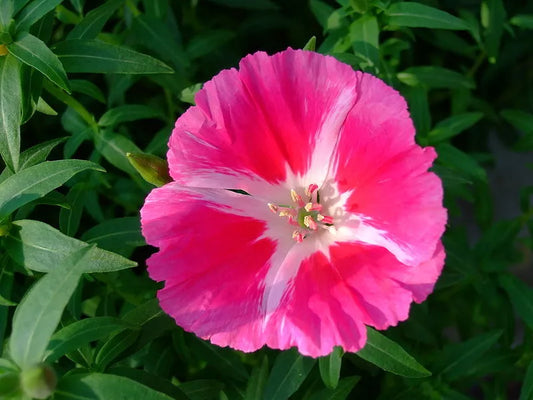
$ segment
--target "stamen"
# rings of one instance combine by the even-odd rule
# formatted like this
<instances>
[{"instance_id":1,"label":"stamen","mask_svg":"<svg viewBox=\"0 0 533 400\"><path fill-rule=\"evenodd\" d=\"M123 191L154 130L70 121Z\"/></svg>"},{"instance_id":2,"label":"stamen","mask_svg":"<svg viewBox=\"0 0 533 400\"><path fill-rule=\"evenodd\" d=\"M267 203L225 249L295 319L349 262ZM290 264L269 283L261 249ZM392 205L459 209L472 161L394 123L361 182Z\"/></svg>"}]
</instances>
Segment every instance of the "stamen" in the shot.
<instances>
[{"instance_id":1,"label":"stamen","mask_svg":"<svg viewBox=\"0 0 533 400\"><path fill-rule=\"evenodd\" d=\"M309 229L316 230L318 229L317 223L314 220L311 215L308 215L304 217L304 225L308 227Z\"/></svg>"},{"instance_id":2,"label":"stamen","mask_svg":"<svg viewBox=\"0 0 533 400\"><path fill-rule=\"evenodd\" d=\"M310 184L305 191L305 194L310 197L314 191L318 189L318 185L316 184Z\"/></svg>"},{"instance_id":3,"label":"stamen","mask_svg":"<svg viewBox=\"0 0 533 400\"><path fill-rule=\"evenodd\" d=\"M312 203L310 202L306 204L305 207L304 207L307 212L314 211L319 211L322 209L322 205L318 203Z\"/></svg>"},{"instance_id":4,"label":"stamen","mask_svg":"<svg viewBox=\"0 0 533 400\"><path fill-rule=\"evenodd\" d=\"M299 207L303 207L304 205L304 203L302 197L293 189L292 188L290 192L292 201L298 205Z\"/></svg>"},{"instance_id":5,"label":"stamen","mask_svg":"<svg viewBox=\"0 0 533 400\"><path fill-rule=\"evenodd\" d=\"M278 206L274 205L276 204L268 203L268 206L271 211L275 214L277 214L278 210Z\"/></svg>"},{"instance_id":6,"label":"stamen","mask_svg":"<svg viewBox=\"0 0 533 400\"><path fill-rule=\"evenodd\" d=\"M305 238L304 234L297 230L295 230L292 235L292 237L295 241L299 243L303 242L304 236Z\"/></svg>"},{"instance_id":7,"label":"stamen","mask_svg":"<svg viewBox=\"0 0 533 400\"><path fill-rule=\"evenodd\" d=\"M319 214L318 213L317 218L318 221L323 223L324 224L333 224L334 219L330 216L325 216L321 214Z\"/></svg>"}]
</instances>

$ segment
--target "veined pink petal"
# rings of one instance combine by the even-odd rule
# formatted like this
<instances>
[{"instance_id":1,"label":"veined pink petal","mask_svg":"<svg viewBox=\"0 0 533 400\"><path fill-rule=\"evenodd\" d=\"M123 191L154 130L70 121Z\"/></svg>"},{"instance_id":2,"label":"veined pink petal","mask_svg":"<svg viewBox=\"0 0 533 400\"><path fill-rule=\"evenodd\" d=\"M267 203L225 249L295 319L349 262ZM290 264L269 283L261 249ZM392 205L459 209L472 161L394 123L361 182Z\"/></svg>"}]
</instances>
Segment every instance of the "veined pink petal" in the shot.
<instances>
[{"instance_id":1,"label":"veined pink petal","mask_svg":"<svg viewBox=\"0 0 533 400\"><path fill-rule=\"evenodd\" d=\"M414 128L403 99L396 91L370 75L364 74L359 85L360 97L344 123L339 142L336 163L335 179L341 192L352 192L345 206L349 213L360 216L361 227L352 231L354 240L386 247L401 261L409 265L418 265L431 257L443 232L447 216L446 211L442 206L442 184L437 176L427 171L436 155L432 148L420 148L414 141Z\"/></svg>"},{"instance_id":2,"label":"veined pink petal","mask_svg":"<svg viewBox=\"0 0 533 400\"><path fill-rule=\"evenodd\" d=\"M251 192L257 182L280 183L286 180L288 171L295 176L310 172L315 181L307 183L319 183L323 180L343 122L356 100L356 74L350 67L335 60L312 52L291 49L271 56L261 52L248 56L241 61L238 71L234 69L224 70L207 83L196 97L197 104L179 118L170 140L168 157L171 176L178 182L190 186L242 189Z\"/></svg>"}]
</instances>

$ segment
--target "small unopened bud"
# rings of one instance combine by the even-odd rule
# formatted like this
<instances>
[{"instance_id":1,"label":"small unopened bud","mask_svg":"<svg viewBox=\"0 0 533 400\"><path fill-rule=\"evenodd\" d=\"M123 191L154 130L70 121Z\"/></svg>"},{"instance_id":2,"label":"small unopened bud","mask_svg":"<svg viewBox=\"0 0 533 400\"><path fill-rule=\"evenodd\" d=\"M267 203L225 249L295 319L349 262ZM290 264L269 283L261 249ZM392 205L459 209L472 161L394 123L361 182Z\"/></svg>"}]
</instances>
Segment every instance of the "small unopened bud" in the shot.
<instances>
[{"instance_id":1,"label":"small unopened bud","mask_svg":"<svg viewBox=\"0 0 533 400\"><path fill-rule=\"evenodd\" d=\"M152 184L159 187L164 185L172 181L168 171L168 165L166 161L158 157L152 155L139 153L127 153L126 155L130 163L143 178L143 179Z\"/></svg>"},{"instance_id":2,"label":"small unopened bud","mask_svg":"<svg viewBox=\"0 0 533 400\"><path fill-rule=\"evenodd\" d=\"M37 399L46 399L53 393L57 383L57 378L54 370L49 366L42 363L21 372L20 377L20 384L23 391L29 397Z\"/></svg>"},{"instance_id":3,"label":"small unopened bud","mask_svg":"<svg viewBox=\"0 0 533 400\"><path fill-rule=\"evenodd\" d=\"M12 227L12 226L11 222L7 221L0 223L0 237L7 236L9 233Z\"/></svg>"}]
</instances>

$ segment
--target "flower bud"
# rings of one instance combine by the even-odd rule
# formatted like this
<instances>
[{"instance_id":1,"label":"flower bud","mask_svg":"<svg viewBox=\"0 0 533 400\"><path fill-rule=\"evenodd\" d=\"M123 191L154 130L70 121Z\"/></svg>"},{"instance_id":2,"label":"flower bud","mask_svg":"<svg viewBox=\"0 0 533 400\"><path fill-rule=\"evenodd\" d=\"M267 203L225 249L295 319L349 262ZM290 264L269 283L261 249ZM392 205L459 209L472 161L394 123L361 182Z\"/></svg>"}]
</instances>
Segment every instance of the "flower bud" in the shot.
<instances>
[{"instance_id":1,"label":"flower bud","mask_svg":"<svg viewBox=\"0 0 533 400\"><path fill-rule=\"evenodd\" d=\"M6 46L2 44L0 44L0 56L4 56L8 54L8 51Z\"/></svg>"},{"instance_id":2,"label":"flower bud","mask_svg":"<svg viewBox=\"0 0 533 400\"><path fill-rule=\"evenodd\" d=\"M20 377L20 384L24 393L31 398L40 399L47 399L53 392L57 383L57 378L54 370L49 366L42 363L21 372Z\"/></svg>"},{"instance_id":3,"label":"flower bud","mask_svg":"<svg viewBox=\"0 0 533 400\"><path fill-rule=\"evenodd\" d=\"M155 156L147 154L137 153L127 153L126 155L130 163L140 174L146 181L156 186L162 186L172 181L168 171L168 165L166 161Z\"/></svg>"}]
</instances>

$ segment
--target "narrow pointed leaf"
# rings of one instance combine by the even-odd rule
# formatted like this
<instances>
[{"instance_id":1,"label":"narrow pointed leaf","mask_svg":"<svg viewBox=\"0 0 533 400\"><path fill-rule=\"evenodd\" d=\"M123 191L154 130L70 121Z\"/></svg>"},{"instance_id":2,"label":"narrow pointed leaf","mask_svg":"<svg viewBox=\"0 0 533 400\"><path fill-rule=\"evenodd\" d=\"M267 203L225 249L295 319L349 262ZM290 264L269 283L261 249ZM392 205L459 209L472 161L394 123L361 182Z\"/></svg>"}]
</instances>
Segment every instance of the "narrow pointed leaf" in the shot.
<instances>
[{"instance_id":1,"label":"narrow pointed leaf","mask_svg":"<svg viewBox=\"0 0 533 400\"><path fill-rule=\"evenodd\" d=\"M7 245L7 252L13 260L31 270L42 272L49 272L54 270L67 258L73 253L90 245L65 235L49 225L39 221L27 220L14 221L9 236L5 238ZM109 272L135 267L136 263L114 253L93 246L86 257L87 263L83 267L84 273Z\"/></svg>"},{"instance_id":2,"label":"narrow pointed leaf","mask_svg":"<svg viewBox=\"0 0 533 400\"><path fill-rule=\"evenodd\" d=\"M281 353L277 356L264 390L264 400L285 399L289 398L300 386L303 382L316 362L316 360L309 357L305 357L301 355L293 349Z\"/></svg>"},{"instance_id":3,"label":"narrow pointed leaf","mask_svg":"<svg viewBox=\"0 0 533 400\"><path fill-rule=\"evenodd\" d=\"M110 109L104 113L98 122L99 126L113 126L120 123L125 122L133 121L141 119L159 118L163 118L162 112L149 106L129 104L131 105L125 105Z\"/></svg>"},{"instance_id":4,"label":"narrow pointed leaf","mask_svg":"<svg viewBox=\"0 0 533 400\"><path fill-rule=\"evenodd\" d=\"M0 2L0 29L3 30L9 26L9 24L14 12L14 4L13 0L4 0Z\"/></svg>"},{"instance_id":5,"label":"narrow pointed leaf","mask_svg":"<svg viewBox=\"0 0 533 400\"><path fill-rule=\"evenodd\" d=\"M101 31L105 24L118 8L125 3L125 0L111 0L92 10L83 18L79 24L75 26L67 36L68 39L94 39Z\"/></svg>"},{"instance_id":6,"label":"narrow pointed leaf","mask_svg":"<svg viewBox=\"0 0 533 400\"><path fill-rule=\"evenodd\" d=\"M331 354L327 356L319 358L319 368L321 377L326 387L331 389L335 389L339 383L340 373L342 361L343 351L341 347L335 347Z\"/></svg>"},{"instance_id":7,"label":"narrow pointed leaf","mask_svg":"<svg viewBox=\"0 0 533 400\"><path fill-rule=\"evenodd\" d=\"M424 86L430 88L443 88L447 89L452 88L462 88L471 89L475 88L475 83L469 78L455 71L437 66L418 66L414 67L411 67L397 74L398 79L402 82L410 86Z\"/></svg>"},{"instance_id":8,"label":"narrow pointed leaf","mask_svg":"<svg viewBox=\"0 0 533 400\"><path fill-rule=\"evenodd\" d=\"M101 248L106 250L119 252L125 248L133 248L145 245L145 241L141 233L140 222L139 217L125 217L121 218L109 219L94 227L85 232L81 238L88 243L95 243Z\"/></svg>"},{"instance_id":9,"label":"narrow pointed leaf","mask_svg":"<svg viewBox=\"0 0 533 400\"><path fill-rule=\"evenodd\" d=\"M96 40L85 40L76 39L60 42L53 48L67 72L111 73L134 74L150 74L173 73L172 69L162 62L152 57L121 46Z\"/></svg>"},{"instance_id":10,"label":"narrow pointed leaf","mask_svg":"<svg viewBox=\"0 0 533 400\"><path fill-rule=\"evenodd\" d=\"M533 288L530 287L524 282L512 275L501 275L499 278L500 285L504 288L507 293L516 312L530 329L533 329Z\"/></svg>"},{"instance_id":11,"label":"narrow pointed leaf","mask_svg":"<svg viewBox=\"0 0 533 400\"><path fill-rule=\"evenodd\" d=\"M389 17L389 25L396 26L429 28L438 29L463 30L469 29L468 25L465 21L439 9L415 2L399 2L391 5L385 12Z\"/></svg>"},{"instance_id":12,"label":"narrow pointed leaf","mask_svg":"<svg viewBox=\"0 0 533 400\"><path fill-rule=\"evenodd\" d=\"M69 325L56 332L52 337L46 351L45 360L48 363L53 363L62 356L92 341L101 339L112 333L129 328L132 326L117 318L109 317L95 317L80 320Z\"/></svg>"},{"instance_id":13,"label":"narrow pointed leaf","mask_svg":"<svg viewBox=\"0 0 533 400\"><path fill-rule=\"evenodd\" d=\"M110 374L92 373L90 374L72 374L61 379L54 395L55 400L99 400L122 399L161 400L172 400L172 397L160 392L156 391L133 380L125 377Z\"/></svg>"},{"instance_id":14,"label":"narrow pointed leaf","mask_svg":"<svg viewBox=\"0 0 533 400\"><path fill-rule=\"evenodd\" d=\"M17 16L17 29L20 31L25 31L46 14L60 4L64 0L34 0L27 5L27 6L23 8Z\"/></svg>"},{"instance_id":15,"label":"narrow pointed leaf","mask_svg":"<svg viewBox=\"0 0 533 400\"><path fill-rule=\"evenodd\" d=\"M8 55L0 58L0 154L6 165L13 171L18 171L20 147L20 133L22 97L21 85L20 66L19 62L12 56Z\"/></svg>"},{"instance_id":16,"label":"narrow pointed leaf","mask_svg":"<svg viewBox=\"0 0 533 400\"><path fill-rule=\"evenodd\" d=\"M57 161L47 161L30 167L11 176L0 184L0 219L4 218L21 206L41 197L60 186L76 174L86 170L91 170L104 171L101 167L92 162L84 160L59 160Z\"/></svg>"},{"instance_id":17,"label":"narrow pointed leaf","mask_svg":"<svg viewBox=\"0 0 533 400\"><path fill-rule=\"evenodd\" d=\"M250 378L248 381L244 398L244 400L253 400L260 399L262 395L268 376L269 369L268 368L268 358L264 356L260 365L255 366L252 370Z\"/></svg>"},{"instance_id":18,"label":"narrow pointed leaf","mask_svg":"<svg viewBox=\"0 0 533 400\"><path fill-rule=\"evenodd\" d=\"M313 394L308 400L343 400L347 399L353 389L360 380L360 376L352 376L345 378L341 379L335 389L331 389L327 388L319 391Z\"/></svg>"},{"instance_id":19,"label":"narrow pointed leaf","mask_svg":"<svg viewBox=\"0 0 533 400\"><path fill-rule=\"evenodd\" d=\"M10 341L10 354L14 361L23 369L42 361L44 353L50 339L58 324L64 309L76 287L83 271L81 267L91 248L87 247L73 253L54 271L44 276L28 291L15 311L13 319L13 326Z\"/></svg>"},{"instance_id":20,"label":"narrow pointed leaf","mask_svg":"<svg viewBox=\"0 0 533 400\"><path fill-rule=\"evenodd\" d=\"M68 81L64 68L56 55L47 47L45 43L38 38L25 32L18 36L16 41L8 45L9 51L22 62L34 68L40 72L59 87L70 93Z\"/></svg>"},{"instance_id":21,"label":"narrow pointed leaf","mask_svg":"<svg viewBox=\"0 0 533 400\"><path fill-rule=\"evenodd\" d=\"M519 400L529 400L533 399L533 360L529 365L527 369L526 375L521 389Z\"/></svg>"},{"instance_id":22,"label":"narrow pointed leaf","mask_svg":"<svg viewBox=\"0 0 533 400\"><path fill-rule=\"evenodd\" d=\"M483 112L470 112L453 116L439 122L435 126L429 133L428 136L429 144L433 144L453 137L477 123L483 116Z\"/></svg>"},{"instance_id":23,"label":"narrow pointed leaf","mask_svg":"<svg viewBox=\"0 0 533 400\"><path fill-rule=\"evenodd\" d=\"M380 333L371 328L367 328L367 332L368 338L365 347L356 354L356 355L386 371L402 376L412 378L418 378L430 376L430 372L420 364L398 344Z\"/></svg>"}]
</instances>

